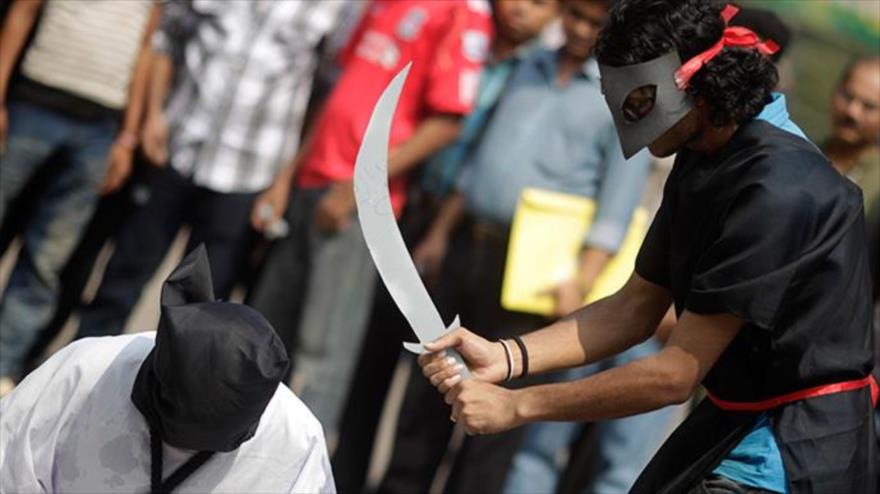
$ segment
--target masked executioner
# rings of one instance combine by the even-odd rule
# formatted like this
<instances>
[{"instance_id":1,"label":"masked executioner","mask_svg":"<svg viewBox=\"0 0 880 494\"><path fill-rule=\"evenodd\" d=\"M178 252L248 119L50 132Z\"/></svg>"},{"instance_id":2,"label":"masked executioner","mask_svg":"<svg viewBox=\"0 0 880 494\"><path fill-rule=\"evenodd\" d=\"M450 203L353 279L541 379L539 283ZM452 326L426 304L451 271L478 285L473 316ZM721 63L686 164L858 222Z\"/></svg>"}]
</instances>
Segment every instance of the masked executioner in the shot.
<instances>
[{"instance_id":1,"label":"masked executioner","mask_svg":"<svg viewBox=\"0 0 880 494\"><path fill-rule=\"evenodd\" d=\"M286 352L271 326L259 313L243 305L214 301L207 255L203 246L188 255L165 282L162 291L161 319L156 333L82 339L61 350L30 375L0 403L0 493L87 492L91 493L250 492L335 492L321 425L281 381L289 364Z\"/></svg>"},{"instance_id":2,"label":"masked executioner","mask_svg":"<svg viewBox=\"0 0 880 494\"><path fill-rule=\"evenodd\" d=\"M863 206L858 188L839 173L789 118L783 95L772 92L779 77L769 57L777 47L747 29L727 25L738 9L706 0L620 0L614 7L597 49L604 93L627 157L646 147L657 157L678 153L660 207L638 255L634 275L618 293L580 309L555 324L508 343L488 341L461 327L436 340L419 359L424 372L452 407L452 418L474 434L496 433L533 421L593 421L631 415L690 400L697 387L704 386L708 395L664 444L631 490L637 493L777 492L784 493L878 492L878 459L872 412L877 400L877 382L873 376L871 297ZM679 319L661 353L577 381L510 390L494 385L509 375L520 376L597 362L649 338L671 304ZM454 348L466 361L473 378L463 379L443 351Z\"/></svg>"}]
</instances>

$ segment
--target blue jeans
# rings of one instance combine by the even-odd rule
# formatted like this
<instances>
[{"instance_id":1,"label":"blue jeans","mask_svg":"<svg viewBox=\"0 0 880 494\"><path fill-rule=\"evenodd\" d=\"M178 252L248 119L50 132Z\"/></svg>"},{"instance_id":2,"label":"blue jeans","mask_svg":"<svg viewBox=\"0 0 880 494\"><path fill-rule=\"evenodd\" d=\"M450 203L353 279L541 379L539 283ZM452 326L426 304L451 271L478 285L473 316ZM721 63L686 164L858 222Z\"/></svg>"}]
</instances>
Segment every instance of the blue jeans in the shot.
<instances>
[{"instance_id":1,"label":"blue jeans","mask_svg":"<svg viewBox=\"0 0 880 494\"><path fill-rule=\"evenodd\" d=\"M599 494L622 494L628 491L661 443L669 427L673 408L667 407L650 413L596 423L598 430L598 463L595 468L591 483L584 492ZM525 440L515 457L503 493L555 493L564 466L557 465L558 452L567 450L574 440L580 435L583 424L571 422L548 422L532 424L528 427ZM659 350L658 341L651 339L617 356L602 362L560 373L553 381L559 382L580 379L655 353Z\"/></svg>"},{"instance_id":2,"label":"blue jeans","mask_svg":"<svg viewBox=\"0 0 880 494\"><path fill-rule=\"evenodd\" d=\"M105 173L108 153L116 134L117 124L111 119L83 121L28 103L12 101L8 106L9 125L5 152L0 159L0 217L6 214L7 207L51 155L61 152L65 155L58 169L51 174L44 196L38 201L30 223L23 236L23 246L0 304L0 376L18 377L22 363L39 332L52 318L58 298L60 272L78 242L98 200L98 190Z\"/></svg>"}]
</instances>

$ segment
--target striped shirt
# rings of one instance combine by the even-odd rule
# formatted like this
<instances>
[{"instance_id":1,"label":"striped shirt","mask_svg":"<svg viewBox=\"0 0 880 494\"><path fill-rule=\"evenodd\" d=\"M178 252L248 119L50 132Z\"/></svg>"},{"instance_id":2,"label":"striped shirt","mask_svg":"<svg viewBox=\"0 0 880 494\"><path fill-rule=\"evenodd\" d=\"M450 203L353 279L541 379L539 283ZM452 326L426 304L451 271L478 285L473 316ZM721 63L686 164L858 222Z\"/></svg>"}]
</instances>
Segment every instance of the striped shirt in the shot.
<instances>
[{"instance_id":1,"label":"striped shirt","mask_svg":"<svg viewBox=\"0 0 880 494\"><path fill-rule=\"evenodd\" d=\"M22 71L26 77L41 84L73 94L115 110L120 110L126 105L133 66L136 59L152 4L149 0L122 1L110 0L72 1L52 0L46 3L32 43L23 60Z\"/></svg>"},{"instance_id":2,"label":"striped shirt","mask_svg":"<svg viewBox=\"0 0 880 494\"><path fill-rule=\"evenodd\" d=\"M172 57L176 63L175 83L166 108L169 125L171 165L180 173L191 178L195 184L217 192L230 193L256 192L269 186L280 168L289 162L295 152L317 62L316 44L333 28L338 12L346 0L204 0L172 1L166 4L161 23L152 41L153 48Z\"/></svg>"}]
</instances>

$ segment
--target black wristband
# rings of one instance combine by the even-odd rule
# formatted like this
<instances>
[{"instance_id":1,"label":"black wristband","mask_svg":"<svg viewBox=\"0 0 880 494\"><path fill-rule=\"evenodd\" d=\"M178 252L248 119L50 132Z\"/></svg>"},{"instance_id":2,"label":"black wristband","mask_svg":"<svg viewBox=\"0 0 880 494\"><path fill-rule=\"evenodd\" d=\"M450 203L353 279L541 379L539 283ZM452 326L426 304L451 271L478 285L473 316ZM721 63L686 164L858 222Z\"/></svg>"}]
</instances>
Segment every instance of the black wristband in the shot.
<instances>
[{"instance_id":1,"label":"black wristband","mask_svg":"<svg viewBox=\"0 0 880 494\"><path fill-rule=\"evenodd\" d=\"M513 377L513 357L512 352L508 344L502 339L498 339L497 342L501 344L504 349L506 358L507 366L507 372L506 376L505 381L511 381Z\"/></svg>"},{"instance_id":2,"label":"black wristband","mask_svg":"<svg viewBox=\"0 0 880 494\"><path fill-rule=\"evenodd\" d=\"M526 377L528 374L529 361L528 360L528 353L525 344L519 336L513 336L512 338L519 348L521 352L522 364L522 371L519 377L522 378Z\"/></svg>"}]
</instances>

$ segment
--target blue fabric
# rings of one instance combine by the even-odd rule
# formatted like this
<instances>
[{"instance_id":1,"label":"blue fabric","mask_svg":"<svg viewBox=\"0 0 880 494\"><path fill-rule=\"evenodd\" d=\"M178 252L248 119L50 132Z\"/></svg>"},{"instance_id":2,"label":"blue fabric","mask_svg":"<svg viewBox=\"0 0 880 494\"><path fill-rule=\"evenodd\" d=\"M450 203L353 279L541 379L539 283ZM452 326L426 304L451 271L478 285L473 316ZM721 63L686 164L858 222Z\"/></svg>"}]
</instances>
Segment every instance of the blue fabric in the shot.
<instances>
[{"instance_id":1,"label":"blue fabric","mask_svg":"<svg viewBox=\"0 0 880 494\"><path fill-rule=\"evenodd\" d=\"M744 485L781 493L788 493L785 471L780 454L768 417L763 413L756 424L746 437L736 446L713 472ZM780 93L773 93L773 99L756 118L767 122L781 129L809 140L803 131L790 119L786 104L785 96Z\"/></svg>"},{"instance_id":2,"label":"blue fabric","mask_svg":"<svg viewBox=\"0 0 880 494\"><path fill-rule=\"evenodd\" d=\"M473 109L463 121L459 136L455 142L431 158L423 167L422 189L444 197L454 185L467 155L481 134L514 69L522 59L522 55L519 54L493 64L486 64L482 70L478 95Z\"/></svg>"},{"instance_id":3,"label":"blue fabric","mask_svg":"<svg viewBox=\"0 0 880 494\"><path fill-rule=\"evenodd\" d=\"M666 435L675 409L671 407L666 407L651 412L618 419L596 422L598 441L591 483L580 492L591 494L615 494L628 492ZM528 425L524 441L514 458L503 490L504 494L556 493L563 470L557 460L559 453L568 450L583 431L584 424L573 422L541 422ZM662 348L659 342L652 338L620 354L597 363L559 373L552 377L552 382L564 382L578 380L655 354Z\"/></svg>"},{"instance_id":4,"label":"blue fabric","mask_svg":"<svg viewBox=\"0 0 880 494\"><path fill-rule=\"evenodd\" d=\"M778 128L808 140L809 139L799 126L794 123L791 119L787 109L786 98L782 93L774 92L772 95L773 99L771 103L767 104L762 111L755 119L763 120Z\"/></svg>"},{"instance_id":5,"label":"blue fabric","mask_svg":"<svg viewBox=\"0 0 880 494\"><path fill-rule=\"evenodd\" d=\"M747 486L759 488L778 493L788 493L785 471L780 452L774 436L770 422L766 414L761 414L755 426L731 452L725 458L713 472Z\"/></svg>"},{"instance_id":6,"label":"blue fabric","mask_svg":"<svg viewBox=\"0 0 880 494\"><path fill-rule=\"evenodd\" d=\"M117 124L110 118L82 121L39 105L13 100L8 105L9 130L6 140L7 149L0 162L0 219L6 214L9 203L19 195L33 176L56 153L63 152L65 162L50 173L46 188L32 212L32 218L22 237L22 251L19 255L0 303L0 376L17 377L21 373L23 361L39 333L52 319L59 295L61 271L79 241L97 203L99 188L106 171L108 154L117 130Z\"/></svg>"},{"instance_id":7,"label":"blue fabric","mask_svg":"<svg viewBox=\"0 0 880 494\"><path fill-rule=\"evenodd\" d=\"M511 223L521 191L526 187L534 187L593 198L597 201L597 212L584 244L614 253L622 242L633 211L639 202L650 166L647 150L628 160L624 159L611 115L601 92L597 62L591 58L568 84L562 86L557 83L557 52L543 49L535 52L521 63L512 76L488 126L474 151L470 154L463 171L460 186L468 212L478 218L505 225Z\"/></svg>"}]
</instances>

